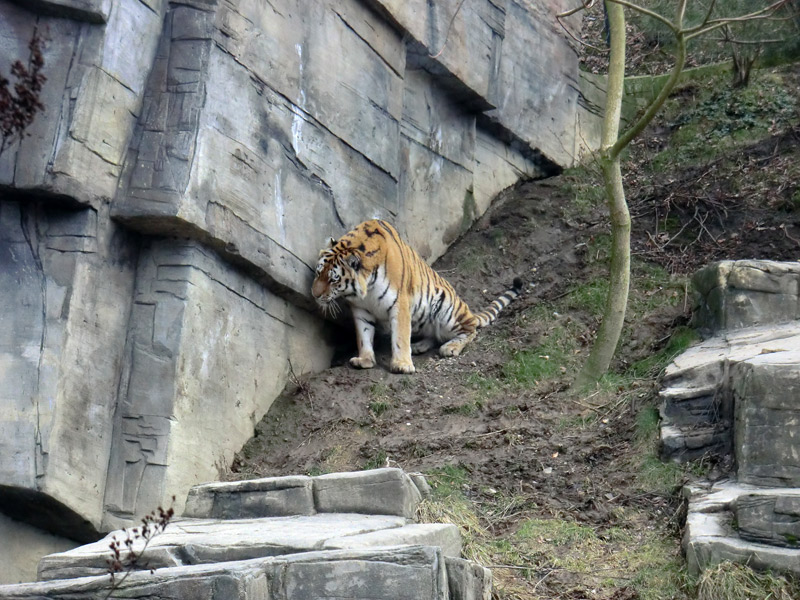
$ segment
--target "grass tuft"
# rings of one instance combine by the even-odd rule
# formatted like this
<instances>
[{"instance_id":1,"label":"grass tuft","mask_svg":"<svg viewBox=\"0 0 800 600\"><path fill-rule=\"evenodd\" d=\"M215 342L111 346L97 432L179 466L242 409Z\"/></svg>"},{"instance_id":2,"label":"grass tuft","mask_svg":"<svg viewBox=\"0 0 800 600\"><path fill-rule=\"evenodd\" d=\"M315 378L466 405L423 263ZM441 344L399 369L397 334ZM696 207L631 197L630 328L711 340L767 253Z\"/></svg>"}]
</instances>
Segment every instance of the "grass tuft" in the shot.
<instances>
[{"instance_id":1,"label":"grass tuft","mask_svg":"<svg viewBox=\"0 0 800 600\"><path fill-rule=\"evenodd\" d=\"M793 600L800 597L800 582L783 576L770 573L759 573L746 566L727 562L723 562L713 568L705 570L700 577L697 584L697 600Z\"/></svg>"}]
</instances>

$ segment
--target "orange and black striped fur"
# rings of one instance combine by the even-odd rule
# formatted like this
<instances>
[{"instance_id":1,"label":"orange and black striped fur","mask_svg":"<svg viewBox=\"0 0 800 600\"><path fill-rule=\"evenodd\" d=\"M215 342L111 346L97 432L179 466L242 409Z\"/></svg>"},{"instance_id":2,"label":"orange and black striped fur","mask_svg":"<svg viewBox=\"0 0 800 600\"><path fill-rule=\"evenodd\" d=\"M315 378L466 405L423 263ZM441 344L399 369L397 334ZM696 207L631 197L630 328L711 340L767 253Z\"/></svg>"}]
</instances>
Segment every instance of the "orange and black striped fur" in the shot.
<instances>
[{"instance_id":1,"label":"orange and black striped fur","mask_svg":"<svg viewBox=\"0 0 800 600\"><path fill-rule=\"evenodd\" d=\"M416 252L401 240L396 230L387 221L371 220L360 224L337 241L331 239L329 247L321 251L311 292L324 311L335 310L335 300L343 297L351 306L356 328L358 355L350 359L350 365L361 368L372 368L375 364L373 341L375 329L378 325L390 332L392 349L391 371L398 373L413 373L415 369L411 357L412 353L422 353L437 345L441 356L456 356L475 337L477 329L493 322L500 311L521 293L522 282L516 278L513 288L505 292L483 312L473 313L448 282L428 266Z\"/></svg>"}]
</instances>

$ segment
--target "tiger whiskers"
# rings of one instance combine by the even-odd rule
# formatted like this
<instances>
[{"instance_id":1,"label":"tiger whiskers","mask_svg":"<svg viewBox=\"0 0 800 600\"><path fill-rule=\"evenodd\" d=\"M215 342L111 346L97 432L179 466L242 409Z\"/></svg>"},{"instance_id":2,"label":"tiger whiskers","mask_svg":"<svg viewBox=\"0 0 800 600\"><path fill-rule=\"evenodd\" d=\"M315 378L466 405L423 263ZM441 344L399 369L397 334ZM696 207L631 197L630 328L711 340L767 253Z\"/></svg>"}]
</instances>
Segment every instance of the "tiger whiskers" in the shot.
<instances>
[{"instance_id":1,"label":"tiger whiskers","mask_svg":"<svg viewBox=\"0 0 800 600\"><path fill-rule=\"evenodd\" d=\"M342 310L338 303L335 300L319 304L325 317L335 318L334 319L338 317Z\"/></svg>"}]
</instances>

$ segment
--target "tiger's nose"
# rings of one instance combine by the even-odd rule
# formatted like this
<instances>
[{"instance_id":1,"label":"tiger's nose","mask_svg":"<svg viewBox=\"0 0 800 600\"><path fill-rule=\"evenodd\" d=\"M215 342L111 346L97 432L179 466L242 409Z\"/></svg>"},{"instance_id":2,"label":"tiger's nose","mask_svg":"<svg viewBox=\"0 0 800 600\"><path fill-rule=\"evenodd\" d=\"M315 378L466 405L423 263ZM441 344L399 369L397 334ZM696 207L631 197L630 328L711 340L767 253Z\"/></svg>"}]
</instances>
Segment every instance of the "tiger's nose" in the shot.
<instances>
[{"instance_id":1,"label":"tiger's nose","mask_svg":"<svg viewBox=\"0 0 800 600\"><path fill-rule=\"evenodd\" d=\"M323 294L325 290L325 286L319 279L315 279L312 285L311 291L314 298L319 298Z\"/></svg>"}]
</instances>

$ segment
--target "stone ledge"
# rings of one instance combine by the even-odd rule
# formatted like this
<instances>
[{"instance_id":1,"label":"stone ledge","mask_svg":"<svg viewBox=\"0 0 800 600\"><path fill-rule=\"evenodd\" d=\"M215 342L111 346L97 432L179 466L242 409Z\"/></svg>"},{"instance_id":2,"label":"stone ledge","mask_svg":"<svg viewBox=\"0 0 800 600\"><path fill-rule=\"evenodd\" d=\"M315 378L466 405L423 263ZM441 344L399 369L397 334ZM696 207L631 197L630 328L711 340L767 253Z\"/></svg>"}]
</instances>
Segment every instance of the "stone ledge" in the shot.
<instances>
[{"instance_id":1,"label":"stone ledge","mask_svg":"<svg viewBox=\"0 0 800 600\"><path fill-rule=\"evenodd\" d=\"M396 546L410 543L441 547L446 554L460 555L460 544L458 531L455 525L427 526L409 525L404 518L396 516L327 513L318 515L220 521L208 519L178 519L152 540L144 551L141 563L157 569L193 564L201 564L246 559L264 556L277 556L326 549L384 546ZM106 560L109 556L109 545L113 538L125 540L125 531L117 531L96 542L65 552L45 556L39 563L39 579L46 580L100 575L107 572ZM144 547L143 540L137 540L132 548L139 553Z\"/></svg>"},{"instance_id":2,"label":"stone ledge","mask_svg":"<svg viewBox=\"0 0 800 600\"><path fill-rule=\"evenodd\" d=\"M369 598L375 600L440 600L448 597L452 600L489 599L490 573L475 565L446 561L438 548L423 546L406 546L364 550L322 551L276 557L157 569L153 574L146 571L134 572L120 583L117 594L126 597L146 597L156 600L172 598L190 598L198 600L215 600L221 598L246 598L250 600L303 600L309 598L332 600L339 598L365 598L364 590L369 590ZM105 598L109 590L108 575L0 587L0 597L4 600L30 600L43 597L76 600L91 600Z\"/></svg>"},{"instance_id":3,"label":"stone ledge","mask_svg":"<svg viewBox=\"0 0 800 600\"><path fill-rule=\"evenodd\" d=\"M683 546L690 573L696 574L707 568L724 561L730 561L748 565L755 569L770 569L800 575L800 547L782 547L790 540L779 535L786 532L783 524L777 521L771 521L762 514L765 506L773 514L784 511L791 513L800 503L800 488L762 488L734 482L725 482L711 486L688 486L684 488L684 495L688 501L688 513L683 542ZM767 540L780 541L781 545L760 543ZM776 506L779 497L785 506Z\"/></svg>"},{"instance_id":4,"label":"stone ledge","mask_svg":"<svg viewBox=\"0 0 800 600\"><path fill-rule=\"evenodd\" d=\"M709 453L717 455L730 453L733 447L733 427L738 427L741 435L753 423L769 418L764 409L745 408L753 402L741 400L752 395L765 396L768 384L778 385L776 378L780 374L787 382L791 378L789 365L800 364L800 321L778 325L768 325L725 332L702 342L677 357L666 369L659 395L661 399L661 450L663 458L682 461L695 459ZM749 483L775 484L754 470L765 460L774 458L776 452L765 447L753 455L737 455L745 480ZM786 471L786 485L796 485L797 473ZM764 442L772 444L782 436L774 436Z\"/></svg>"},{"instance_id":5,"label":"stone ledge","mask_svg":"<svg viewBox=\"0 0 800 600\"><path fill-rule=\"evenodd\" d=\"M721 261L704 267L693 276L692 282L696 292L696 305L695 318L697 323L708 331L715 332L772 323L788 322L800 318L800 263L762 260L739 260L735 261Z\"/></svg>"},{"instance_id":6,"label":"stone ledge","mask_svg":"<svg viewBox=\"0 0 800 600\"><path fill-rule=\"evenodd\" d=\"M355 513L379 515L394 515L413 519L418 504L429 489L423 476L409 475L396 468L385 468L358 472L329 474L315 477L297 476L275 477L236 482L212 483L196 486L190 490L184 513L184 517L229 519L236 518L275 517L293 515L311 515L317 513Z\"/></svg>"},{"instance_id":7,"label":"stone ledge","mask_svg":"<svg viewBox=\"0 0 800 600\"><path fill-rule=\"evenodd\" d=\"M782 490L777 493L768 493L762 490L755 493L738 496L735 506L735 512L739 535L744 540L776 546L800 549L800 489Z\"/></svg>"}]
</instances>

